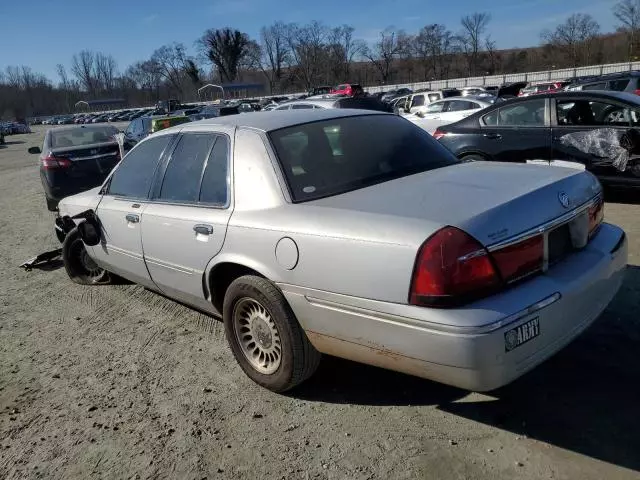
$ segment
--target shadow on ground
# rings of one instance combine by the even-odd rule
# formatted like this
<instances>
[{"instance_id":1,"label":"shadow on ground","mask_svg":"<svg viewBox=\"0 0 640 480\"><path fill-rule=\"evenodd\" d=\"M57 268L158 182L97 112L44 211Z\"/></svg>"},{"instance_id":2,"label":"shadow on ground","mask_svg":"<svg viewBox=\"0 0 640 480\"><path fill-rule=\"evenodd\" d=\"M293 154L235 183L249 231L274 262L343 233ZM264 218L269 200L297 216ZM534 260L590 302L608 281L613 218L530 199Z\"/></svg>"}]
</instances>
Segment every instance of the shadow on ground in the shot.
<instances>
[{"instance_id":1,"label":"shadow on ground","mask_svg":"<svg viewBox=\"0 0 640 480\"><path fill-rule=\"evenodd\" d=\"M18 140L10 141L6 140L5 143L5 145L10 146L8 145L13 145L24 144L25 142L26 141Z\"/></svg>"},{"instance_id":2,"label":"shadow on ground","mask_svg":"<svg viewBox=\"0 0 640 480\"><path fill-rule=\"evenodd\" d=\"M598 321L579 338L551 359L512 384L489 394L494 400L456 402L468 392L435 383L334 358L325 358L317 374L293 394L297 397L328 402L376 405L435 405L443 411L535 439L632 470L640 471L640 359L640 266L629 266L623 286L614 300Z\"/></svg>"},{"instance_id":3,"label":"shadow on ground","mask_svg":"<svg viewBox=\"0 0 640 480\"><path fill-rule=\"evenodd\" d=\"M608 188L604 190L605 196L605 202L615 203L636 205L640 205L640 188L634 189L622 189L616 190Z\"/></svg>"}]
</instances>

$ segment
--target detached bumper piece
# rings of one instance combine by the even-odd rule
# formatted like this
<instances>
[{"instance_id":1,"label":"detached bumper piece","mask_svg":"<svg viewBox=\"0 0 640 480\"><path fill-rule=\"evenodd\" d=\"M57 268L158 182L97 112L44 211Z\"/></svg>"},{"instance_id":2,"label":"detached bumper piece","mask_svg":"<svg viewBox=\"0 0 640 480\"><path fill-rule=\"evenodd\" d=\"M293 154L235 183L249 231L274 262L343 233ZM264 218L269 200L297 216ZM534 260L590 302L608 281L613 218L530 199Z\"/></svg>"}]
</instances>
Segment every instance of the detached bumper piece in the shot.
<instances>
[{"instance_id":1,"label":"detached bumper piece","mask_svg":"<svg viewBox=\"0 0 640 480\"><path fill-rule=\"evenodd\" d=\"M23 263L18 267L23 268L27 271L31 271L34 267L37 268L49 263L58 258L62 255L62 248L57 249L42 253Z\"/></svg>"}]
</instances>

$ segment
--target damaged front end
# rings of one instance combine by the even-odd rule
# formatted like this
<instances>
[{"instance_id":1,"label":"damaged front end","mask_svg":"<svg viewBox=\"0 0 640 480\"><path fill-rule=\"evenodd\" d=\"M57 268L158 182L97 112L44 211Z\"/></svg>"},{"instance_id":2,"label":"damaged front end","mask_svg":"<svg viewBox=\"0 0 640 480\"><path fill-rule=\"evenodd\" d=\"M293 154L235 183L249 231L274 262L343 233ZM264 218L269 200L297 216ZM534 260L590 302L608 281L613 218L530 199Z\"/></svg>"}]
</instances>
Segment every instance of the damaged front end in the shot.
<instances>
[{"instance_id":1,"label":"damaged front end","mask_svg":"<svg viewBox=\"0 0 640 480\"><path fill-rule=\"evenodd\" d=\"M69 232L76 227L81 238L86 245L93 246L98 244L100 240L100 223L98 218L93 210L89 209L72 216L65 215L63 216L57 215L55 219L55 232L58 240L62 243ZM81 220L77 224L75 220Z\"/></svg>"},{"instance_id":2,"label":"damaged front end","mask_svg":"<svg viewBox=\"0 0 640 480\"><path fill-rule=\"evenodd\" d=\"M55 232L56 236L60 243L64 242L66 236L76 225L69 215L61 216L57 213L54 223Z\"/></svg>"}]
</instances>

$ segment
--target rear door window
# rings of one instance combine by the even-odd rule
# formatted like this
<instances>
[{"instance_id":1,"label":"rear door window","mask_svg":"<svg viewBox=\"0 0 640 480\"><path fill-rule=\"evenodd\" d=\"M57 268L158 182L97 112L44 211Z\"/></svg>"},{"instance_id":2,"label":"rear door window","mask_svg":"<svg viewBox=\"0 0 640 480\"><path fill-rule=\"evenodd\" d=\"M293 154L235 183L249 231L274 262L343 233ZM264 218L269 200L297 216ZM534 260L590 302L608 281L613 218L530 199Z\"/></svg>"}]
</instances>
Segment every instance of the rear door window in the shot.
<instances>
[{"instance_id":1,"label":"rear door window","mask_svg":"<svg viewBox=\"0 0 640 480\"><path fill-rule=\"evenodd\" d=\"M601 83L596 83L585 85L581 88L584 90L606 90L607 86L606 82L599 82Z\"/></svg>"},{"instance_id":2,"label":"rear door window","mask_svg":"<svg viewBox=\"0 0 640 480\"><path fill-rule=\"evenodd\" d=\"M229 141L227 137L223 135L218 135L212 150L207 160L200 188L199 201L208 204L222 207L227 205L229 196L228 187Z\"/></svg>"},{"instance_id":3,"label":"rear door window","mask_svg":"<svg viewBox=\"0 0 640 480\"><path fill-rule=\"evenodd\" d=\"M610 90L619 91L624 91L627 87L630 81L630 79L621 79L617 80L611 80L609 83L609 88Z\"/></svg>"},{"instance_id":4,"label":"rear door window","mask_svg":"<svg viewBox=\"0 0 640 480\"><path fill-rule=\"evenodd\" d=\"M557 125L561 125L582 126L612 126L629 127L631 118L629 109L620 105L608 102L582 100L560 101L556 100Z\"/></svg>"},{"instance_id":5,"label":"rear door window","mask_svg":"<svg viewBox=\"0 0 640 480\"><path fill-rule=\"evenodd\" d=\"M446 103L449 103L449 107L447 111L452 112L469 110L475 108L475 104L471 102L467 101L459 100L451 100Z\"/></svg>"},{"instance_id":6,"label":"rear door window","mask_svg":"<svg viewBox=\"0 0 640 480\"><path fill-rule=\"evenodd\" d=\"M145 141L140 143L129 152L120 163L114 172L110 179L107 193L110 195L141 199L149 197L148 196L156 168L163 153L173 138L173 135L163 135Z\"/></svg>"},{"instance_id":7,"label":"rear door window","mask_svg":"<svg viewBox=\"0 0 640 480\"><path fill-rule=\"evenodd\" d=\"M171 156L165 172L163 181L158 199L171 202L188 203L196 202L199 196L200 186L204 165L216 138L214 134L184 133L181 137Z\"/></svg>"},{"instance_id":8,"label":"rear door window","mask_svg":"<svg viewBox=\"0 0 640 480\"><path fill-rule=\"evenodd\" d=\"M436 102L438 103L433 103L427 106L425 113L439 113L443 111L444 111L445 105L450 102Z\"/></svg>"},{"instance_id":9,"label":"rear door window","mask_svg":"<svg viewBox=\"0 0 640 480\"><path fill-rule=\"evenodd\" d=\"M541 127L545 126L545 99L536 99L502 107L484 116L483 121L485 125L490 126L519 127Z\"/></svg>"}]
</instances>

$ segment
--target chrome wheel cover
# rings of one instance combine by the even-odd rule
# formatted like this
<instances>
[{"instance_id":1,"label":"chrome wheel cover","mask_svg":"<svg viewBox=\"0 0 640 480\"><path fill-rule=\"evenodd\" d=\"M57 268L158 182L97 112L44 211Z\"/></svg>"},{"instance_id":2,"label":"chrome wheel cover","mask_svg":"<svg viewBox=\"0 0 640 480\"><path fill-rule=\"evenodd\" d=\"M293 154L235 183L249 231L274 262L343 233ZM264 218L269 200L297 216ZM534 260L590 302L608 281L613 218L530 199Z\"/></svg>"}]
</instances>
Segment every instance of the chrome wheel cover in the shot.
<instances>
[{"instance_id":1,"label":"chrome wheel cover","mask_svg":"<svg viewBox=\"0 0 640 480\"><path fill-rule=\"evenodd\" d=\"M233 327L238 344L246 359L257 372L267 375L273 374L280 367L282 356L282 345L278 329L269 311L261 304L252 298L244 297L235 304L233 312Z\"/></svg>"}]
</instances>

